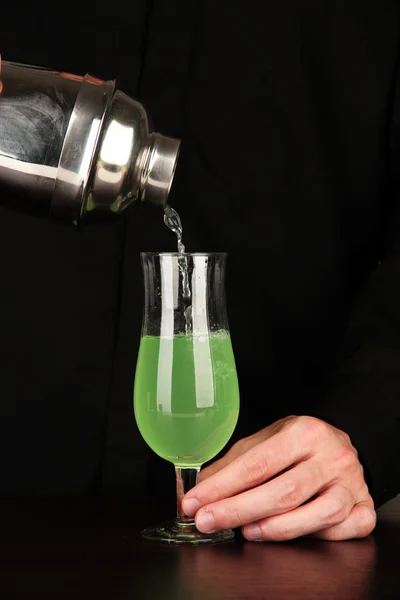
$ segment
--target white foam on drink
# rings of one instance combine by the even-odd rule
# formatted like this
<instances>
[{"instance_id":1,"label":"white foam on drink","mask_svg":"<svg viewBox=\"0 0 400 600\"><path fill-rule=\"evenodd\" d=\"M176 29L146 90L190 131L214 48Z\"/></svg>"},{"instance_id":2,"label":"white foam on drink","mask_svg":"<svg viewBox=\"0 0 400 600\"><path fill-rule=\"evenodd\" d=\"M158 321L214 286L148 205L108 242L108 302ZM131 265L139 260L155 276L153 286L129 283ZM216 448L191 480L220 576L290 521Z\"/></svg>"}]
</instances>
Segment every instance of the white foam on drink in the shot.
<instances>
[{"instance_id":1,"label":"white foam on drink","mask_svg":"<svg viewBox=\"0 0 400 600\"><path fill-rule=\"evenodd\" d=\"M179 338L183 337L189 341L195 339L201 342L207 342L211 339L223 340L230 336L229 330L221 329L216 331L208 331L193 333L186 335L186 333L180 333L172 335L168 335L156 336L154 337L160 337L160 339L170 339Z\"/></svg>"}]
</instances>

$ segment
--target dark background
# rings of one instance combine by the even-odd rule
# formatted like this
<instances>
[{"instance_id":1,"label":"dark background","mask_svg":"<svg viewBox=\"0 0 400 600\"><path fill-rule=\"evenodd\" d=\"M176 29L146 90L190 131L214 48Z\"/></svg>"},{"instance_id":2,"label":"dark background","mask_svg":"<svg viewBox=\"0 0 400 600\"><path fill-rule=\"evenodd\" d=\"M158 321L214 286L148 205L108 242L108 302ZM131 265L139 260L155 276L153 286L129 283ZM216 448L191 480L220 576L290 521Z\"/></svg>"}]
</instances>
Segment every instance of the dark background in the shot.
<instances>
[{"instance_id":1,"label":"dark background","mask_svg":"<svg viewBox=\"0 0 400 600\"><path fill-rule=\"evenodd\" d=\"M189 251L225 251L229 253L228 310L242 393L241 419L236 439L290 413L325 415L349 432L370 466L377 492L392 496L390 460L397 456L389 441L396 439L399 381L392 374L390 392L381 394L381 380L369 386L368 352L344 372L353 385L343 404L325 401L338 354L356 299L380 259L396 254L397 235L392 170L398 48L398 15L395 1L287 0L265 4L252 0L234 7L228 0L134 0L123 7L116 3L101 8L97 3L37 2L26 8L9 2L0 20L0 50L4 59L118 80L122 89L145 104L157 131L183 139L182 152L170 200L183 220L185 245ZM0 492L4 494L90 493L109 490L144 489L149 472L159 488L167 476L169 494L174 492L172 469L162 476L162 464L153 457L148 471L146 446L137 432L132 411L132 386L140 330L142 293L139 251L175 250L175 239L165 227L158 209L137 205L120 221L93 225L79 231L0 208ZM398 263L369 291L383 290L383 297L366 306L366 319L346 345L344 357L355 356L373 329L372 351L384 380L387 355L398 365ZM389 335L382 323L382 314L393 316ZM373 310L382 303L375 329Z\"/></svg>"}]
</instances>

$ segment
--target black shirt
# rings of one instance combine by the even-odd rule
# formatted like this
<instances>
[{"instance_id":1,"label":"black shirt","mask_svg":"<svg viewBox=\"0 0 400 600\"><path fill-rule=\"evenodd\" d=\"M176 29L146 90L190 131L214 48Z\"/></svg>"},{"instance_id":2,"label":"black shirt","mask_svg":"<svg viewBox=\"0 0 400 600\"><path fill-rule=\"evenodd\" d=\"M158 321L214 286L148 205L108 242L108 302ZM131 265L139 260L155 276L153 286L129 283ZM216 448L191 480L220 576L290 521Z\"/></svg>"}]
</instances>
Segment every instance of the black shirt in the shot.
<instances>
[{"instance_id":1,"label":"black shirt","mask_svg":"<svg viewBox=\"0 0 400 600\"><path fill-rule=\"evenodd\" d=\"M185 245L189 251L228 251L228 311L241 388L241 417L234 440L291 413L318 415L348 432L360 454L377 504L399 491L400 302L399 213L398 183L400 108L398 6L393 0L286 0L264 4L253 0L235 5L227 0L136 0L124 6L57 2L23 10L9 3L0 24L2 58L118 80L121 88L144 103L158 132L182 138L182 151L170 201L183 220ZM142 293L139 251L175 250L176 240L164 226L158 209L136 205L120 221L88 226L79 231L0 208L0 250L2 274L0 281L0 492L5 493L77 493L146 487L146 446L137 432L132 409L132 390L141 319Z\"/></svg>"}]
</instances>

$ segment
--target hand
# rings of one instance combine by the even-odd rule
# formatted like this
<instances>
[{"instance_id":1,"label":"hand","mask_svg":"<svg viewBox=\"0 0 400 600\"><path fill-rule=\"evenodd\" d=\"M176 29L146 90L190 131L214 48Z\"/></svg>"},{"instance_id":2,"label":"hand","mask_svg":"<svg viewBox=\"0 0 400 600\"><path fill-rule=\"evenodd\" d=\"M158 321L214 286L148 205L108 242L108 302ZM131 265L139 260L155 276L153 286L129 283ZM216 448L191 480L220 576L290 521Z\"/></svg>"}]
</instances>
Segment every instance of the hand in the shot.
<instances>
[{"instance_id":1,"label":"hand","mask_svg":"<svg viewBox=\"0 0 400 600\"><path fill-rule=\"evenodd\" d=\"M316 537L328 540L341 540L366 537L373 531L376 523L376 515L373 502L364 479L362 466L347 434L317 418L304 416L292 416L281 420L253 435L238 442L223 458L204 470L198 485L187 493L183 501L183 509L188 516L195 516L196 526L201 532L211 532L227 528L241 526L244 537L251 541L282 541L312 534Z\"/></svg>"}]
</instances>

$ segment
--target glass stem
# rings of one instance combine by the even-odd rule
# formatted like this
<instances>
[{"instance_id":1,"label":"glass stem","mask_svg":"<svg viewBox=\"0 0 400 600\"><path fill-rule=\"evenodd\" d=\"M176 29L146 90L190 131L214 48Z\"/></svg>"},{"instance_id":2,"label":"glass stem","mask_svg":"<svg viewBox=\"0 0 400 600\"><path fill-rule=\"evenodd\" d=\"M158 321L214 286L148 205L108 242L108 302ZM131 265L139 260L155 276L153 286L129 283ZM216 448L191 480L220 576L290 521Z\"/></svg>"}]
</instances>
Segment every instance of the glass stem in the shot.
<instances>
[{"instance_id":1,"label":"glass stem","mask_svg":"<svg viewBox=\"0 0 400 600\"><path fill-rule=\"evenodd\" d=\"M191 489L197 485L200 471L200 468L183 468L175 467L176 479L177 503L177 516L179 520L187 522L193 522L193 518L190 518L186 516L182 509L182 501L185 494Z\"/></svg>"}]
</instances>

